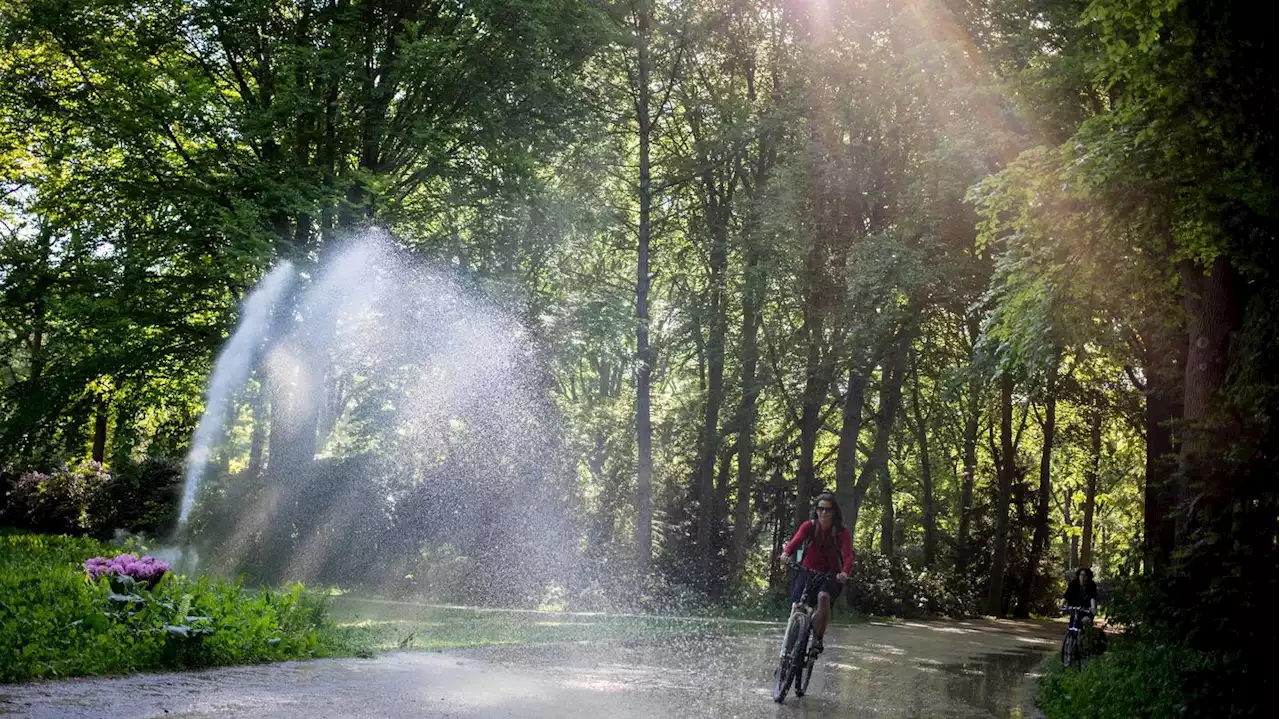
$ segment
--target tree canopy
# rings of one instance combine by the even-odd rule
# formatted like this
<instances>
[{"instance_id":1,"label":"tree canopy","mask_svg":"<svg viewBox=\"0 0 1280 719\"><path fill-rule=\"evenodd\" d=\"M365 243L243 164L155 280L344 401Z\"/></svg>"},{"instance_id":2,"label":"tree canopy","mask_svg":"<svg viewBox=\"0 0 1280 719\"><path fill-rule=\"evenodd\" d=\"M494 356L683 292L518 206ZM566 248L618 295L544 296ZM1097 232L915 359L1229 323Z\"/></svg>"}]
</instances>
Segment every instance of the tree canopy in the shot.
<instances>
[{"instance_id":1,"label":"tree canopy","mask_svg":"<svg viewBox=\"0 0 1280 719\"><path fill-rule=\"evenodd\" d=\"M0 3L0 230L0 439L8 485L27 472L92 459L135 481L148 458L181 458L203 410L203 387L243 296L279 259L315 269L369 228L384 228L399 247L515 318L536 345L541 397L551 407L565 503L577 512L586 561L628 569L641 599L686 591L709 601L777 586L784 577L770 562L824 487L837 493L859 552L934 573L970 608L1020 616L1052 607L1069 569L1080 565L1152 583L1138 620L1219 648L1253 635L1243 622L1199 625L1218 597L1270 612L1276 568L1276 87L1273 38L1258 9L1217 0L803 0L422 1L418 0L10 0ZM270 401L247 392L229 421L218 486L230 493L285 465L270 445ZM320 434L313 461L355 459L363 439ZM364 519L390 537L410 519L370 504ZM420 532L404 552L445 552L439 536ZM335 365L325 392L368 379Z\"/></svg>"}]
</instances>

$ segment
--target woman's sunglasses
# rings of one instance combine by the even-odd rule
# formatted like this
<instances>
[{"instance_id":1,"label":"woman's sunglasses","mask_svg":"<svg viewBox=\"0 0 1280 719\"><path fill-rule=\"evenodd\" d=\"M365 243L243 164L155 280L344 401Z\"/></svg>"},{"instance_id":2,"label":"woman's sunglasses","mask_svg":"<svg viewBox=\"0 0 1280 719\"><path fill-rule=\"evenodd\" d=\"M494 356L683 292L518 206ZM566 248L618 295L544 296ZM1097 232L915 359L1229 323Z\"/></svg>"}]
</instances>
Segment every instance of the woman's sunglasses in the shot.
<instances>
[{"instance_id":1,"label":"woman's sunglasses","mask_svg":"<svg viewBox=\"0 0 1280 719\"><path fill-rule=\"evenodd\" d=\"M820 513L834 512L834 507L828 506L817 506L816 511Z\"/></svg>"}]
</instances>

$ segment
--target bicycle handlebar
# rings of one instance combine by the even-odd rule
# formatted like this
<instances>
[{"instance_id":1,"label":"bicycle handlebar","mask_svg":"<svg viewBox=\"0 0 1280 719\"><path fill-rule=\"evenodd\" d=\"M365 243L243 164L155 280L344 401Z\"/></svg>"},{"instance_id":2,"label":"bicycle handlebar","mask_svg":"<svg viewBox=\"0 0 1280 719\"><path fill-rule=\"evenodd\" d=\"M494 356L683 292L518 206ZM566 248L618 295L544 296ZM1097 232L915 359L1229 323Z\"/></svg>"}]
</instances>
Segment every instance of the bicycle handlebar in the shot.
<instances>
[{"instance_id":1,"label":"bicycle handlebar","mask_svg":"<svg viewBox=\"0 0 1280 719\"><path fill-rule=\"evenodd\" d=\"M1086 607L1082 607L1070 606L1063 605L1058 607L1059 611L1077 611L1093 615L1097 613L1091 609Z\"/></svg>"},{"instance_id":2,"label":"bicycle handlebar","mask_svg":"<svg viewBox=\"0 0 1280 719\"><path fill-rule=\"evenodd\" d=\"M820 572L804 567L794 559L788 561L788 567L794 570L807 572L813 575L811 581L821 578L824 582L827 579L834 579L840 572Z\"/></svg>"}]
</instances>

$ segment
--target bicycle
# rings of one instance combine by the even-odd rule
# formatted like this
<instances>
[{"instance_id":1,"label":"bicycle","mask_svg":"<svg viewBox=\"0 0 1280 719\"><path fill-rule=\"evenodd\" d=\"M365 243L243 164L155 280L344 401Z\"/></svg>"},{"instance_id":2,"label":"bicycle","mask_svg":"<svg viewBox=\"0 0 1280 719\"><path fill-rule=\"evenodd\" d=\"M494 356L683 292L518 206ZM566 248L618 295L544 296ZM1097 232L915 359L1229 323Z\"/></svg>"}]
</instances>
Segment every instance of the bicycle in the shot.
<instances>
[{"instance_id":1,"label":"bicycle","mask_svg":"<svg viewBox=\"0 0 1280 719\"><path fill-rule=\"evenodd\" d=\"M793 603L784 636L778 666L774 672L773 698L775 702L782 703L790 689L794 686L796 697L803 697L808 688L817 654L816 649L810 648L812 609L805 600L812 591L815 595L826 583L837 575L833 572L812 572L793 560L789 564L790 568L808 573L801 601Z\"/></svg>"},{"instance_id":2,"label":"bicycle","mask_svg":"<svg viewBox=\"0 0 1280 719\"><path fill-rule=\"evenodd\" d=\"M1064 606L1059 607L1060 611L1066 611L1070 612L1069 624L1062 645L1061 655L1063 666L1069 668L1080 669L1088 652L1085 646L1085 634L1083 630L1083 618L1085 614L1091 617L1096 613L1087 608Z\"/></svg>"}]
</instances>

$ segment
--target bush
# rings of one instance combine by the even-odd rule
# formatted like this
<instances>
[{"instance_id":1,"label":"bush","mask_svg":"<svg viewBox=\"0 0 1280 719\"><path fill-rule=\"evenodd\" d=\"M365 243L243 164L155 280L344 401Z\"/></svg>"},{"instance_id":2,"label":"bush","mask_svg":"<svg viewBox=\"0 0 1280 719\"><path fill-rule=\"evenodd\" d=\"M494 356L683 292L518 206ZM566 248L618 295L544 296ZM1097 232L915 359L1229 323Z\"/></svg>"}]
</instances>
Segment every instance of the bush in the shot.
<instances>
[{"instance_id":1,"label":"bush","mask_svg":"<svg viewBox=\"0 0 1280 719\"><path fill-rule=\"evenodd\" d=\"M9 489L4 517L7 522L38 532L58 534L67 533L79 534L97 531L102 528L100 520L106 514L103 494L112 477L98 462L84 462L72 467L63 466L49 473L32 471L21 474Z\"/></svg>"},{"instance_id":2,"label":"bush","mask_svg":"<svg viewBox=\"0 0 1280 719\"><path fill-rule=\"evenodd\" d=\"M91 581L86 574L85 560L98 555L114 555L113 548L89 538L10 533L0 534L0 681L9 682L58 677L235 664L313 657L339 652L342 640L329 618L324 602L296 585L281 591L248 591L239 584L165 574L153 587L116 585L106 576Z\"/></svg>"},{"instance_id":3,"label":"bush","mask_svg":"<svg viewBox=\"0 0 1280 719\"><path fill-rule=\"evenodd\" d=\"M136 463L125 463L114 473L108 472L98 463L90 461L73 466L62 466L50 472L29 471L10 480L0 517L7 524L40 533L61 534L88 534L103 537L120 530L152 536L161 536L172 529L176 521L182 487L182 461L173 458L153 457Z\"/></svg>"},{"instance_id":4,"label":"bush","mask_svg":"<svg viewBox=\"0 0 1280 719\"><path fill-rule=\"evenodd\" d=\"M976 585L963 575L950 570L930 569L916 570L906 558L900 556L890 557L875 553L859 554L847 590L850 595L850 604L855 611L873 615L908 617L939 616L962 617L973 615L977 606L978 594Z\"/></svg>"},{"instance_id":5,"label":"bush","mask_svg":"<svg viewBox=\"0 0 1280 719\"><path fill-rule=\"evenodd\" d=\"M181 497L183 478L183 463L180 459L165 457L150 457L140 462L132 462L120 467L106 489L104 509L107 514L100 523L109 530L119 529L154 537L167 535L176 525Z\"/></svg>"}]
</instances>

